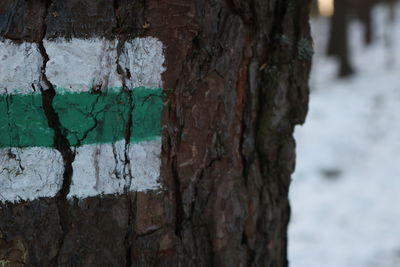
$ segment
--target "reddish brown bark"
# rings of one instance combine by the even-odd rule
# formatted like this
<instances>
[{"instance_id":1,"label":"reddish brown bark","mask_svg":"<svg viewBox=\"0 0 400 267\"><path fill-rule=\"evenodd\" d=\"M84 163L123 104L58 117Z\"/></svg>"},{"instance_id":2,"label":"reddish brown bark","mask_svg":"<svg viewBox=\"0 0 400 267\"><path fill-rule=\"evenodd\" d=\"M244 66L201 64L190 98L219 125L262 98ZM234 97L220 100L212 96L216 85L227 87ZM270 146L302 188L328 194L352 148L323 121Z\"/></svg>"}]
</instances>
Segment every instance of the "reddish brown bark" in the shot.
<instances>
[{"instance_id":1,"label":"reddish brown bark","mask_svg":"<svg viewBox=\"0 0 400 267\"><path fill-rule=\"evenodd\" d=\"M155 36L164 43L166 50L166 71L163 76L166 102L163 118L162 182L166 190L156 193L133 193L122 196L108 196L79 200L69 203L54 199L43 199L25 203L0 205L0 257L34 266L275 266L280 267L287 266L287 226L290 215L288 192L295 161L294 125L304 122L308 100L308 79L312 50L308 23L309 1L247 0L155 0L145 1L111 0L93 1L37 0L33 6L14 7L15 0L0 4L0 32L6 38L39 42L43 35L49 38L60 36L83 38L100 34L123 40L139 36ZM27 22L20 31L20 18L33 19L25 14L43 14L46 19L38 22ZM43 25L39 35L32 25ZM18 251L11 257L6 251Z\"/></svg>"}]
</instances>

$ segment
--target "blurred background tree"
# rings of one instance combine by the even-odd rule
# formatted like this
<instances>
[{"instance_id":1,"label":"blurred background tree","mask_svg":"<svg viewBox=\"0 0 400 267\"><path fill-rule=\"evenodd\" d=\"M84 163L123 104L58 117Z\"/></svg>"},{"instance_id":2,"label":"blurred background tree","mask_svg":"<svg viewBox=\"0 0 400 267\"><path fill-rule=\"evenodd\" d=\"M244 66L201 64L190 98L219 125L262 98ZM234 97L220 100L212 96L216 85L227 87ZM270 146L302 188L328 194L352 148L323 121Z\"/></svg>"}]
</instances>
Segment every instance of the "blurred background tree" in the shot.
<instances>
[{"instance_id":1,"label":"blurred background tree","mask_svg":"<svg viewBox=\"0 0 400 267\"><path fill-rule=\"evenodd\" d=\"M336 57L339 61L339 77L345 77L351 75L354 71L350 60L348 44L348 24L350 11L350 5L349 0L335 0L333 6L334 10L330 22L330 35L328 44L327 55Z\"/></svg>"},{"instance_id":2,"label":"blurred background tree","mask_svg":"<svg viewBox=\"0 0 400 267\"><path fill-rule=\"evenodd\" d=\"M315 52L310 83L311 92L309 110L305 125L295 130L297 161L290 192L292 214L289 232L289 257L292 267L400 267L400 210L396 205L400 200L400 170L399 166L400 130L400 1L390 0L314 0L313 5L311 24Z\"/></svg>"},{"instance_id":3,"label":"blurred background tree","mask_svg":"<svg viewBox=\"0 0 400 267\"><path fill-rule=\"evenodd\" d=\"M386 4L389 10L388 23L393 22L395 15L395 9L394 7L397 0L314 0L312 7L312 16L316 17L319 16L330 17L330 28L329 39L327 44L326 53L329 56L337 59L339 63L338 77L346 77L350 76L354 73L356 68L352 62L351 57L351 52L349 46L348 28L351 22L355 20L359 21L364 28L363 39L364 44L368 46L372 44L374 40L374 23L372 13L373 7L379 4ZM388 38L387 43L390 47L390 38Z\"/></svg>"}]
</instances>

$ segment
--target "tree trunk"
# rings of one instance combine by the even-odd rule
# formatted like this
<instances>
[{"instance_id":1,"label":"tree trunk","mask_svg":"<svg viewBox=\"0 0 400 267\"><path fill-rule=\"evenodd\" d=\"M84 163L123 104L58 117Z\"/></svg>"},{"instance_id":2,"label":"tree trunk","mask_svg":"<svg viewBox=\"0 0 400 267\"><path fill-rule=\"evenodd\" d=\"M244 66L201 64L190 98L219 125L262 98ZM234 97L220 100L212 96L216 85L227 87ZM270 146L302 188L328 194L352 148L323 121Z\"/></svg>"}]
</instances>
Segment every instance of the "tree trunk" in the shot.
<instances>
[{"instance_id":1,"label":"tree trunk","mask_svg":"<svg viewBox=\"0 0 400 267\"><path fill-rule=\"evenodd\" d=\"M348 36L349 6L349 0L334 0L334 14L332 15L330 25L331 25L329 38L327 52L328 55L334 56L338 59L339 63L339 77L343 77L351 75L354 71L351 62L349 52Z\"/></svg>"},{"instance_id":2,"label":"tree trunk","mask_svg":"<svg viewBox=\"0 0 400 267\"><path fill-rule=\"evenodd\" d=\"M319 7L318 0L311 0L311 16L317 16L321 15L319 11Z\"/></svg>"},{"instance_id":3,"label":"tree trunk","mask_svg":"<svg viewBox=\"0 0 400 267\"><path fill-rule=\"evenodd\" d=\"M366 45L370 45L372 43L374 31L373 32L372 10L375 4L376 4L376 0L352 0L352 4L351 8L356 16L358 17L360 21L364 26L364 42Z\"/></svg>"},{"instance_id":4,"label":"tree trunk","mask_svg":"<svg viewBox=\"0 0 400 267\"><path fill-rule=\"evenodd\" d=\"M366 45L370 45L372 43L373 39L373 31L372 14L372 10L374 3L373 1L368 1L361 7L364 7L360 9L360 13L359 16L361 21L364 25L365 30L364 35L364 42Z\"/></svg>"},{"instance_id":5,"label":"tree trunk","mask_svg":"<svg viewBox=\"0 0 400 267\"><path fill-rule=\"evenodd\" d=\"M312 50L308 22L309 0L288 1L236 0L159 0L139 1L117 0L34 0L3 0L0 4L0 33L4 39L0 43L0 108L2 113L0 151L0 266L287 266L287 226L290 215L288 192L295 161L294 126L304 122L308 100L308 80ZM162 85L163 103L159 98Z\"/></svg>"}]
</instances>

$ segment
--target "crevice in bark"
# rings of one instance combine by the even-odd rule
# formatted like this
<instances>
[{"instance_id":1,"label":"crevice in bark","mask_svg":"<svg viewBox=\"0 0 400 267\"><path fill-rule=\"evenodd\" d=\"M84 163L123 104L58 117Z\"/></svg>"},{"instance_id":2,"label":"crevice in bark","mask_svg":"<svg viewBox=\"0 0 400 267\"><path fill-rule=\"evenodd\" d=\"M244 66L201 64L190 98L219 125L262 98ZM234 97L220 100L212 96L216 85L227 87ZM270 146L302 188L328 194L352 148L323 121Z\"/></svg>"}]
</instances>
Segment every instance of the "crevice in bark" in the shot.
<instances>
[{"instance_id":1,"label":"crevice in bark","mask_svg":"<svg viewBox=\"0 0 400 267\"><path fill-rule=\"evenodd\" d=\"M173 173L175 190L174 191L176 204L175 217L175 233L181 240L182 238L183 225L184 215L184 211L183 202L182 198L181 185L178 173L177 172L176 164L176 159L173 159L175 160L171 163L172 165L172 169Z\"/></svg>"},{"instance_id":2,"label":"crevice in bark","mask_svg":"<svg viewBox=\"0 0 400 267\"><path fill-rule=\"evenodd\" d=\"M274 106L274 102L278 89L278 85L280 78L281 69L285 64L282 60L283 51L281 45L277 40L283 33L283 26L288 8L289 1L287 0L276 2L274 14L275 14L270 31L268 34L268 40L266 40L266 51L268 51L265 62L266 68L260 71L261 81L259 87L260 96L258 100L258 109L256 123L256 143L261 143L261 145L256 145L257 154L265 164L267 168L261 168L264 177L268 176L268 164L270 161L267 156L270 149L269 147L265 147L262 143L275 133L276 129L272 126L267 129L263 126L272 120Z\"/></svg>"},{"instance_id":3,"label":"crevice in bark","mask_svg":"<svg viewBox=\"0 0 400 267\"><path fill-rule=\"evenodd\" d=\"M117 179L124 179L123 175L122 178L118 169L118 165L119 161L118 156L118 152L116 148L115 143L113 143L111 144L112 148L112 151L115 165L114 172Z\"/></svg>"},{"instance_id":4,"label":"crevice in bark","mask_svg":"<svg viewBox=\"0 0 400 267\"><path fill-rule=\"evenodd\" d=\"M133 207L132 203L136 203L136 193L132 193L135 197L132 200L132 195L129 193L127 193L127 197L129 213L128 220L127 230L124 241L126 259L125 260L126 267L131 267L133 263L132 260L132 246L133 242L132 238L133 232L133 228L134 214Z\"/></svg>"},{"instance_id":5,"label":"crevice in bark","mask_svg":"<svg viewBox=\"0 0 400 267\"><path fill-rule=\"evenodd\" d=\"M73 169L72 165L75 155L70 146L70 144L66 136L66 132L61 125L58 114L53 107L53 100L56 95L56 92L54 87L48 79L46 75L46 67L49 57L47 53L43 42L44 42L47 27L46 22L46 18L49 8L52 3L52 0L48 0L46 3L46 10L44 20L41 40L38 43L38 48L43 58L43 63L41 73L41 89L43 110L48 122L49 127L53 129L54 133L54 148L59 151L62 156L64 163L64 170L62 183L59 191L56 196L56 200L59 214L60 226L62 234L56 257L52 260L52 265L57 266L58 259L66 236L70 228L69 223L68 207L67 196L69 192L72 181Z\"/></svg>"},{"instance_id":6,"label":"crevice in bark","mask_svg":"<svg viewBox=\"0 0 400 267\"><path fill-rule=\"evenodd\" d=\"M271 31L269 37L270 41L273 41L275 42L271 42L275 45L280 45L279 42L274 41L274 39L275 41L277 37L282 35L284 22L289 6L289 0L285 0L281 1L278 1L275 7L275 13L274 20L272 23ZM272 54L270 55L274 55L276 54Z\"/></svg>"},{"instance_id":7,"label":"crevice in bark","mask_svg":"<svg viewBox=\"0 0 400 267\"><path fill-rule=\"evenodd\" d=\"M252 10L251 4L251 0L244 1L232 0L225 0L226 3L228 7L233 14L237 15L242 19L243 23L247 26L254 24L254 20L255 18L254 14L256 13L251 12Z\"/></svg>"},{"instance_id":8,"label":"crevice in bark","mask_svg":"<svg viewBox=\"0 0 400 267\"><path fill-rule=\"evenodd\" d=\"M128 222L127 229L124 241L126 259L125 260L126 267L132 266L132 246L133 242L132 238L133 234L133 223L135 216L135 212L133 211L133 207L132 202L136 203L136 193L135 195L135 199L132 199L132 194L130 192L133 177L132 172L131 164L132 164L129 152L130 149L133 123L133 113L135 105L132 92L132 88L128 88L126 81L130 78L131 74L129 69L123 68L120 63L120 57L123 51L124 46L126 41L126 37L122 35L119 38L117 48L117 73L121 76L122 80L122 89L126 97L129 102L129 112L128 119L125 126L124 137L125 141L124 156L124 163L123 176L126 182L124 190L127 196L128 206ZM118 1L114 0L114 9L116 13L118 7L117 2ZM118 17L117 20L117 26L119 29L120 23Z\"/></svg>"},{"instance_id":9,"label":"crevice in bark","mask_svg":"<svg viewBox=\"0 0 400 267\"><path fill-rule=\"evenodd\" d=\"M8 121L7 126L8 124L9 129L12 129L11 121L10 116L10 102L9 104L10 99L9 101L10 96L8 93L5 98L6 102L7 113ZM11 140L12 140L11 131L9 131L10 139Z\"/></svg>"},{"instance_id":10,"label":"crevice in bark","mask_svg":"<svg viewBox=\"0 0 400 267\"><path fill-rule=\"evenodd\" d=\"M50 127L54 130L54 148L58 150L61 154L64 162L64 168L63 179L61 187L59 191L56 196L60 219L60 225L63 233L63 240L69 227L68 209L67 196L70 190L70 186L72 181L73 168L72 165L75 156L69 145L69 142L63 133L62 128L60 124L58 115L54 109L52 105L53 100L56 94L54 89L51 85L47 84L48 89L41 89L42 93L42 99L44 112L47 119ZM43 43L39 45L41 52L45 54ZM63 241L61 241L60 249L61 249ZM41 77L45 77L44 72ZM48 59L44 62L45 65L48 60ZM46 70L44 68L43 72ZM44 81L47 79L43 79ZM54 264L56 264L56 260Z\"/></svg>"},{"instance_id":11,"label":"crevice in bark","mask_svg":"<svg viewBox=\"0 0 400 267\"><path fill-rule=\"evenodd\" d=\"M245 120L246 112L246 104L248 101L247 96L248 98L248 93L246 89L249 87L249 72L248 68L250 59L246 53L246 50L251 47L252 41L250 36L248 36L246 42L245 46L242 52L242 61L241 65L239 69L237 85L236 85L238 93L239 94L241 90L243 95L236 100L241 102L237 103L238 107L237 108L237 119L240 123L240 130L238 133L238 150L237 152L240 158L238 159L241 161L243 168L242 172L242 176L246 185L247 185L248 179L246 175L246 171L247 161L246 156L243 152L243 147L246 129L246 118Z\"/></svg>"}]
</instances>

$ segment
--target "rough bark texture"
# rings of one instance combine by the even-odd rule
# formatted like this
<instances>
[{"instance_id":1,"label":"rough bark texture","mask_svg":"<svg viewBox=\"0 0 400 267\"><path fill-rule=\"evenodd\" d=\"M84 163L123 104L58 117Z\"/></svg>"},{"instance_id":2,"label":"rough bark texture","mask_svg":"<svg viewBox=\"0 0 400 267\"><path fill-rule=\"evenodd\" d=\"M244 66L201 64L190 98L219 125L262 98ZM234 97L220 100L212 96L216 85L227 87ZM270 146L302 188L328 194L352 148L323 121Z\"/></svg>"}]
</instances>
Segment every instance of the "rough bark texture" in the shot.
<instances>
[{"instance_id":1,"label":"rough bark texture","mask_svg":"<svg viewBox=\"0 0 400 267\"><path fill-rule=\"evenodd\" d=\"M155 193L132 193L121 196L104 196L69 202L65 199L70 173L66 173L62 190L56 199L44 199L15 204L0 204L0 265L11 266L128 266L261 266L280 267L287 266L287 226L290 215L288 191L295 160L294 125L303 123L307 112L308 94L307 82L312 54L312 46L308 24L309 0L100 0L2 0L0 4L0 35L16 42L27 41L41 43L43 38L104 36L123 40L139 36L153 36L159 38L166 47L166 71L163 75L166 105L163 115L163 141L161 181L166 190ZM67 172L73 157L60 135L59 149L63 154ZM49 121L57 125L57 119L49 107L48 113ZM44 95L44 102L52 100L50 95Z\"/></svg>"}]
</instances>

